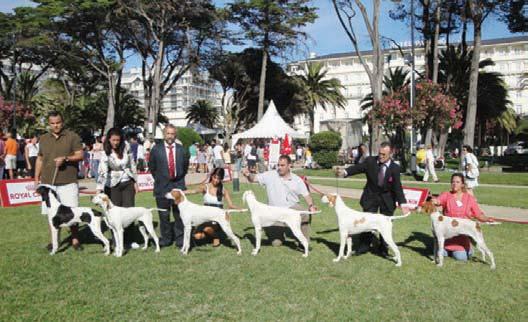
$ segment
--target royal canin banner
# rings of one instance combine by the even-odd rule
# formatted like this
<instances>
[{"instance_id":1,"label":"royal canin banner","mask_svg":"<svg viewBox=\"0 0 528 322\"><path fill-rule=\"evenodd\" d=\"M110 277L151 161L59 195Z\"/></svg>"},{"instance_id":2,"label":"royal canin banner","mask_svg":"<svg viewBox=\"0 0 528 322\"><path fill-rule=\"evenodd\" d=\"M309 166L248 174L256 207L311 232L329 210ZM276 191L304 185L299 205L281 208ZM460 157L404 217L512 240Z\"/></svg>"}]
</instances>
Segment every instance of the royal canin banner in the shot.
<instances>
[{"instance_id":1,"label":"royal canin banner","mask_svg":"<svg viewBox=\"0 0 528 322\"><path fill-rule=\"evenodd\" d=\"M407 201L407 204L412 207L417 207L422 206L423 202L425 202L426 199L429 193L429 189L425 188L414 188L403 186L402 186L405 197Z\"/></svg>"},{"instance_id":2,"label":"royal canin banner","mask_svg":"<svg viewBox=\"0 0 528 322\"><path fill-rule=\"evenodd\" d=\"M14 180L0 180L0 198L2 207L10 207L27 205L32 204L37 204L41 202L41 198L39 194L36 193L33 179L16 179Z\"/></svg>"},{"instance_id":3,"label":"royal canin banner","mask_svg":"<svg viewBox=\"0 0 528 322\"><path fill-rule=\"evenodd\" d=\"M154 187L154 180L151 174L146 172L144 173L138 173L137 178L137 182L139 189L139 191L143 192L144 191L153 191Z\"/></svg>"}]
</instances>

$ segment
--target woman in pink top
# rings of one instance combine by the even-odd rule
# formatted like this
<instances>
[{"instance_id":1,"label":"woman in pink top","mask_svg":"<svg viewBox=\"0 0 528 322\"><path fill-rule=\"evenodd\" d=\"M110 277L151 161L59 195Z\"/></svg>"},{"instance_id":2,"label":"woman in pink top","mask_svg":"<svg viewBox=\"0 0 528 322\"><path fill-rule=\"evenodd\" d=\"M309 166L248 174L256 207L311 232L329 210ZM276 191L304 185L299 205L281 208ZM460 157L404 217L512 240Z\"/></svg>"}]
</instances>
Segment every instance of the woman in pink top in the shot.
<instances>
[{"instance_id":1,"label":"woman in pink top","mask_svg":"<svg viewBox=\"0 0 528 322\"><path fill-rule=\"evenodd\" d=\"M466 191L464 175L460 173L454 173L451 178L451 191L442 193L438 198L433 200L436 206L442 206L444 215L450 217L463 218L468 219L475 218L480 221L485 222L489 222L493 220L484 215L479 207L475 198ZM444 257L450 255L457 260L466 261L471 257L472 253L470 238L465 235L459 235L445 241Z\"/></svg>"}]
</instances>

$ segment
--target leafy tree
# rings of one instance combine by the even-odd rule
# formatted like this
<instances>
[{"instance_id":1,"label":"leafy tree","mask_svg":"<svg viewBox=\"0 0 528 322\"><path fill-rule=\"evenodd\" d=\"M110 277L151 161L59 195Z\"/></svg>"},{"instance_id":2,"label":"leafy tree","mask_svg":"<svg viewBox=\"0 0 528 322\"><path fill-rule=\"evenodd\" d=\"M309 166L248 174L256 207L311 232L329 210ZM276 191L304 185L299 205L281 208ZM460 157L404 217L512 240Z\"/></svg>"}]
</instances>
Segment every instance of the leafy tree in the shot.
<instances>
[{"instance_id":1,"label":"leafy tree","mask_svg":"<svg viewBox=\"0 0 528 322\"><path fill-rule=\"evenodd\" d=\"M219 114L216 108L214 108L210 102L205 100L199 100L192 104L189 108L186 114L186 118L189 123L198 123L203 125L209 128L215 128L218 121Z\"/></svg>"},{"instance_id":2,"label":"leafy tree","mask_svg":"<svg viewBox=\"0 0 528 322\"><path fill-rule=\"evenodd\" d=\"M501 6L501 10L503 11L500 18L508 24L508 28L512 33L527 32L528 30L528 18L525 11L522 11L526 5L526 1L520 0L506 0Z\"/></svg>"},{"instance_id":3,"label":"leafy tree","mask_svg":"<svg viewBox=\"0 0 528 322\"><path fill-rule=\"evenodd\" d=\"M257 120L260 120L264 112L264 105L266 85L267 69L267 64L270 56L276 55L296 45L300 39L306 38L306 33L301 29L308 24L314 22L317 17L316 8L308 6L309 0L236 0L230 4L233 20L237 22L245 33L246 39L254 43L261 49L262 53L260 68L260 76L258 90L259 95L258 99Z\"/></svg>"},{"instance_id":4,"label":"leafy tree","mask_svg":"<svg viewBox=\"0 0 528 322\"><path fill-rule=\"evenodd\" d=\"M323 168L330 168L334 165L337 164L338 154L342 144L342 139L340 134L336 132L330 131L323 131L310 136L310 148L313 153L314 160L317 164Z\"/></svg>"},{"instance_id":5,"label":"leafy tree","mask_svg":"<svg viewBox=\"0 0 528 322\"><path fill-rule=\"evenodd\" d=\"M332 105L336 108L345 108L347 101L341 91L344 88L341 84L339 80L335 78L327 79L327 70L323 70L323 64L318 62L316 63L308 63L305 73L299 76L298 77L306 95L308 113L310 120L310 133L314 135L314 117L315 111L318 105L326 111L327 105Z\"/></svg>"},{"instance_id":6,"label":"leafy tree","mask_svg":"<svg viewBox=\"0 0 528 322\"><path fill-rule=\"evenodd\" d=\"M384 87L383 96L402 90L404 87L408 86L410 82L409 77L409 70L402 67L396 67L388 70L388 74L384 75ZM366 110L370 109L373 105L373 97L372 93L369 93L360 101L361 109Z\"/></svg>"},{"instance_id":7,"label":"leafy tree","mask_svg":"<svg viewBox=\"0 0 528 322\"><path fill-rule=\"evenodd\" d=\"M182 143L182 144L186 149L192 144L198 142L199 144L203 144L204 142L203 138L193 129L191 128L178 128L177 130L177 134L178 138Z\"/></svg>"},{"instance_id":8,"label":"leafy tree","mask_svg":"<svg viewBox=\"0 0 528 322\"><path fill-rule=\"evenodd\" d=\"M128 37L131 48L142 60L142 77L144 90L145 112L147 116L144 127L148 128L149 121L157 125L162 99L186 73L197 69L200 62L207 59L216 45L216 41L221 34L224 27L221 14L215 8L210 0L195 0L191 1L169 0L117 0L120 9L128 21L121 27ZM149 134L154 137L154 132Z\"/></svg>"}]
</instances>

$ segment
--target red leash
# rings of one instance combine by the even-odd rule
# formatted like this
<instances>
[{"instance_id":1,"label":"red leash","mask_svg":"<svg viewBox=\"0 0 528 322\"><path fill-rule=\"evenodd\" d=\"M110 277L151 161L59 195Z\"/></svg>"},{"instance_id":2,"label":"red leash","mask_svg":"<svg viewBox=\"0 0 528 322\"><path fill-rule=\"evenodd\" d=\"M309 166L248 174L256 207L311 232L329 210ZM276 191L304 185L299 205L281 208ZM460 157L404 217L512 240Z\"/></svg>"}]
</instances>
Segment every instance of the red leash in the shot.
<instances>
[{"instance_id":1,"label":"red leash","mask_svg":"<svg viewBox=\"0 0 528 322\"><path fill-rule=\"evenodd\" d=\"M528 224L528 221L524 221L508 219L497 218L495 217L487 216L487 217L492 219L497 222L518 223L516 224Z\"/></svg>"}]
</instances>

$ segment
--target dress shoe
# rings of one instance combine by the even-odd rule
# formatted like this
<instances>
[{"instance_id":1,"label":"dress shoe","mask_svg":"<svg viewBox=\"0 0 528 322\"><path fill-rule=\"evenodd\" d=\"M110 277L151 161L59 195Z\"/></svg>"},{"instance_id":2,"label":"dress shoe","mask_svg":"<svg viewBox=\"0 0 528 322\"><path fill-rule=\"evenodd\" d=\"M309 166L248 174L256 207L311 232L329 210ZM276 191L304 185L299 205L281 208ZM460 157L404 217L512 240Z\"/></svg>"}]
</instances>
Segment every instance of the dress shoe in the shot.
<instances>
[{"instance_id":1,"label":"dress shoe","mask_svg":"<svg viewBox=\"0 0 528 322\"><path fill-rule=\"evenodd\" d=\"M172 245L172 242L161 242L160 240L159 245L161 248L166 247L168 247Z\"/></svg>"}]
</instances>

